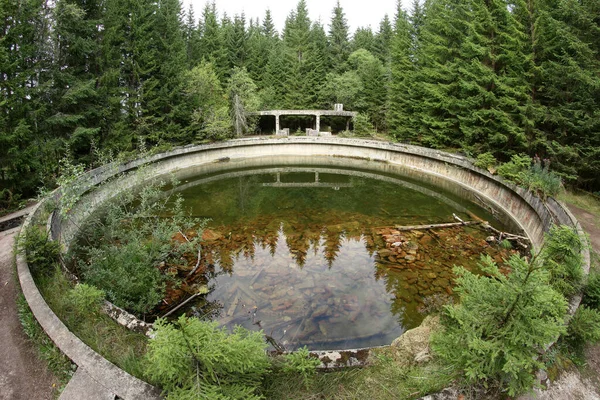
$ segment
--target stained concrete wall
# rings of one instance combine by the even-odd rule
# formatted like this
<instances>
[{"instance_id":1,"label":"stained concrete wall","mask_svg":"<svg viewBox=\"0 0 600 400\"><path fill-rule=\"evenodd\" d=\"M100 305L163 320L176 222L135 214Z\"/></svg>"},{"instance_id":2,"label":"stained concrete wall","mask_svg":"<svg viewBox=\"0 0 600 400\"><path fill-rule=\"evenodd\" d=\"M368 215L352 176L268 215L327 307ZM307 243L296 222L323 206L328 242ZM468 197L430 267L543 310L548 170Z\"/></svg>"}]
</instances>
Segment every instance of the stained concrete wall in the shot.
<instances>
[{"instance_id":1,"label":"stained concrete wall","mask_svg":"<svg viewBox=\"0 0 600 400\"><path fill-rule=\"evenodd\" d=\"M352 164L353 160L368 160L379 165L383 171L405 169L418 174L421 181L443 187L494 211L519 227L531 240L535 247L539 248L543 242L544 232L548 230L553 221L577 227L583 239L583 232L572 215L558 203L551 200L545 204L528 192L476 168L464 157L429 149L399 144L352 139L305 137L284 138L250 138L206 145L187 146L120 165L110 165L92 171L78 180L75 191L79 194L86 193L65 220L55 215L50 222L52 235L68 246L80 226L95 208L117 194L162 175L176 173L185 175L187 171L197 170L210 171L247 166L259 159L261 164L284 157L293 159L318 157L327 159L331 163ZM18 261L19 278L26 298L39 322L55 343L81 368L85 368L90 375L106 389L124 399L156 398L156 392L148 385L127 374L108 362L84 344L70 332L50 310L35 287L24 256L19 256ZM41 211L42 205L25 221L27 226ZM119 173L140 170L139 175L133 174L119 178ZM571 302L571 312L575 310L581 298L574 298ZM100 183L109 180L113 182L95 190L90 190ZM589 253L586 249L584 256L587 260L586 273L589 268ZM60 190L54 196L60 196Z\"/></svg>"},{"instance_id":2,"label":"stained concrete wall","mask_svg":"<svg viewBox=\"0 0 600 400\"><path fill-rule=\"evenodd\" d=\"M365 159L388 163L391 169L401 167L419 173L422 181L441 187L489 209L506 223L511 222L516 225L529 237L536 248L540 247L543 241L543 235L552 222L552 214L544 203L530 193L472 166L469 160L463 157L443 152L414 146L353 139L300 137L279 138L281 139L261 138L242 139L208 145L190 146L159 154L116 167L107 167L90 172L91 180L80 185L82 193L90 187L89 183L96 184L121 172L134 170L141 165L146 164L142 180L194 167L236 161L243 166L242 160L275 157L311 157L315 156L351 159ZM53 223L53 234L61 233L62 240L68 244L76 233L79 225L97 205L121 191L130 189L140 181L140 177L131 177L118 178L111 186L96 191L85 199L73 210L71 219L63 224ZM572 224L567 217L563 216L562 223Z\"/></svg>"}]
</instances>

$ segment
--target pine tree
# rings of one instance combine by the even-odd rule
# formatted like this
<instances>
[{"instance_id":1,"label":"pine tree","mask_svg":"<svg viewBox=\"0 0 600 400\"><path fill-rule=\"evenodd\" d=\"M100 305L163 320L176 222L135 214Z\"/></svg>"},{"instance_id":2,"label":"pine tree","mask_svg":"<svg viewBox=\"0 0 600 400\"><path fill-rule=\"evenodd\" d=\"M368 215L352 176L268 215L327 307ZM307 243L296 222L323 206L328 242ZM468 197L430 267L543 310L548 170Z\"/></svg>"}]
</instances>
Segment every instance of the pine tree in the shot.
<instances>
[{"instance_id":1,"label":"pine tree","mask_svg":"<svg viewBox=\"0 0 600 400\"><path fill-rule=\"evenodd\" d=\"M355 51L360 49L364 49L372 53L375 51L375 37L370 27L364 28L360 27L355 31L351 45L352 50Z\"/></svg>"},{"instance_id":2,"label":"pine tree","mask_svg":"<svg viewBox=\"0 0 600 400\"><path fill-rule=\"evenodd\" d=\"M246 30L245 14L240 15L242 16L235 15L232 23L225 28L225 41L228 58L229 68L240 67L246 67L248 56L248 34Z\"/></svg>"},{"instance_id":3,"label":"pine tree","mask_svg":"<svg viewBox=\"0 0 600 400\"><path fill-rule=\"evenodd\" d=\"M444 359L461 369L468 382L496 383L500 390L506 390L511 397L531 389L535 378L534 372L543 365L538 359L541 351L561 334L566 332L564 320L568 304L563 296L554 290L549 283L550 277L547 271L536 264L514 255L507 261L512 271L506 276L501 273L490 256L482 257L481 267L486 275L476 275L459 266L453 271L458 275L456 292L460 295L460 303L453 306L446 306L442 319L445 329L432 338L432 348Z\"/></svg>"},{"instance_id":4,"label":"pine tree","mask_svg":"<svg viewBox=\"0 0 600 400\"><path fill-rule=\"evenodd\" d=\"M456 114L455 101L459 87L459 50L467 35L468 26L466 17L469 4L456 0L431 0L427 5L427 11L421 33L422 38L420 50L417 56L419 64L414 80L420 84L413 86L411 97L413 104L413 120L418 122L416 128L419 142L431 147L459 146L461 137L459 122Z\"/></svg>"},{"instance_id":5,"label":"pine tree","mask_svg":"<svg viewBox=\"0 0 600 400\"><path fill-rule=\"evenodd\" d=\"M56 170L58 157L62 154L63 148L46 130L45 122L51 103L48 90L50 86L51 50L48 46L49 28L49 10L45 1L37 0L0 0L0 62L1 67L0 81L0 186L14 194L23 193L32 194L41 177L50 177Z\"/></svg>"},{"instance_id":6,"label":"pine tree","mask_svg":"<svg viewBox=\"0 0 600 400\"><path fill-rule=\"evenodd\" d=\"M520 114L520 105L527 101L527 89L523 79L523 72L520 65L527 57L524 51L522 34L516 21L508 9L504 0L484 1L475 1L466 15L467 20L479 22L470 25L468 32L455 61L459 66L458 78L460 89L455 93L457 97L452 100L456 106L455 111L460 122L461 140L463 147L474 148L477 153L490 151L499 156L525 150L525 132L519 124Z\"/></svg>"},{"instance_id":7,"label":"pine tree","mask_svg":"<svg viewBox=\"0 0 600 400\"><path fill-rule=\"evenodd\" d=\"M215 67L220 80L223 82L229 71L226 49L224 41L224 36L218 21L217 10L214 0L211 4L207 3L203 11L202 32L200 45L202 56L204 61L212 63Z\"/></svg>"},{"instance_id":8,"label":"pine tree","mask_svg":"<svg viewBox=\"0 0 600 400\"><path fill-rule=\"evenodd\" d=\"M310 98L305 94L306 89L310 84L307 77L308 70L306 65L311 45L311 23L308 15L308 11L304 0L300 0L295 10L292 11L286 20L283 32L283 45L282 50L284 61L280 64L283 68L281 71L282 81L283 105L287 108L308 108L310 105Z\"/></svg>"},{"instance_id":9,"label":"pine tree","mask_svg":"<svg viewBox=\"0 0 600 400\"><path fill-rule=\"evenodd\" d=\"M599 31L598 19L589 14L590 9L579 2L546 0L537 2L530 7L528 16L535 28L531 36L535 53L534 85L535 101L545 113L538 115L531 152L551 158L555 168L567 175L578 176L579 183L594 191L600 188L598 150L600 143L599 102L600 94L599 65L597 53L597 37L589 34ZM591 5L592 1L584 4Z\"/></svg>"},{"instance_id":10,"label":"pine tree","mask_svg":"<svg viewBox=\"0 0 600 400\"><path fill-rule=\"evenodd\" d=\"M391 78L388 93L389 108L388 113L388 121L390 132L395 138L404 141L416 141L419 123L414 118L415 109L413 88L415 77L415 66L413 60L414 56L413 52L413 39L409 22L408 16L399 6L398 8L395 23L394 35L391 44Z\"/></svg>"},{"instance_id":11,"label":"pine tree","mask_svg":"<svg viewBox=\"0 0 600 400\"><path fill-rule=\"evenodd\" d=\"M386 130L386 121L385 108L387 96L384 66L379 59L365 49L359 49L350 55L348 63L351 69L356 72L361 81L360 89L357 95L358 108L354 108L367 116L371 124L373 124L375 130Z\"/></svg>"},{"instance_id":12,"label":"pine tree","mask_svg":"<svg viewBox=\"0 0 600 400\"><path fill-rule=\"evenodd\" d=\"M159 0L157 12L154 17L152 34L154 54L148 49L146 51L151 57L149 64L154 66L153 72L146 80L143 87L142 101L143 113L143 127L146 132L140 130L153 143L169 142L174 143L186 142L186 138L182 134L182 124L184 115L181 96L183 83L182 74L187 68L187 57L183 31L183 25L181 8L179 0Z\"/></svg>"},{"instance_id":13,"label":"pine tree","mask_svg":"<svg viewBox=\"0 0 600 400\"><path fill-rule=\"evenodd\" d=\"M186 17L186 22L184 28L184 37L185 41L187 58L189 67L193 67L199 64L202 59L201 46L201 26L198 26L193 7L190 3L190 5Z\"/></svg>"},{"instance_id":14,"label":"pine tree","mask_svg":"<svg viewBox=\"0 0 600 400\"><path fill-rule=\"evenodd\" d=\"M93 146L99 144L102 126L101 111L104 107L102 99L97 90L97 83L101 73L100 44L100 27L103 22L103 11L102 4L97 2L80 2L68 0L60 0L56 5L54 11L54 50L53 87L53 114L46 120L53 137L60 142L64 142L78 159L89 162L92 155Z\"/></svg>"},{"instance_id":15,"label":"pine tree","mask_svg":"<svg viewBox=\"0 0 600 400\"><path fill-rule=\"evenodd\" d=\"M328 39L329 56L331 65L334 71L339 73L345 71L347 68L346 63L350 53L349 30L347 21L339 0L338 0L333 10Z\"/></svg>"},{"instance_id":16,"label":"pine tree","mask_svg":"<svg viewBox=\"0 0 600 400\"><path fill-rule=\"evenodd\" d=\"M374 54L378 56L381 61L386 65L390 62L390 56L391 42L393 35L393 28L388 15L386 14L383 19L380 23L379 29L375 37L375 45Z\"/></svg>"}]
</instances>

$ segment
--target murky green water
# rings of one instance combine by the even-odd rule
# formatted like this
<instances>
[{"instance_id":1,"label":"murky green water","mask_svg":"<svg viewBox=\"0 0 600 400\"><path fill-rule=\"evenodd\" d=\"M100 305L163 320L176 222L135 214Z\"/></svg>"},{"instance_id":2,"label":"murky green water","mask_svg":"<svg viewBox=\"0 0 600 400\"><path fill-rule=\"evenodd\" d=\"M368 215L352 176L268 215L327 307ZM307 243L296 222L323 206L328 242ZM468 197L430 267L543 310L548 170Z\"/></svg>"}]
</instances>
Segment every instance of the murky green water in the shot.
<instances>
[{"instance_id":1,"label":"murky green water","mask_svg":"<svg viewBox=\"0 0 600 400\"><path fill-rule=\"evenodd\" d=\"M495 256L498 251L485 243L485 233L476 229L460 228L431 231L399 231L394 228L399 226L454 222L453 213L465 220L471 220L474 213L488 220L493 218L482 210L435 188L423 186L391 174L376 174L366 171L298 165L226 172L222 174L187 178L177 189L194 216L211 218L204 235L203 266L211 277L208 305L195 304L185 312L200 314L209 313L224 326L232 327L237 324L250 329L260 329L290 350L305 345L312 349L355 348L388 344L405 330L417 326L425 316L419 310L431 295L450 297L453 264L473 267L483 251Z\"/></svg>"}]
</instances>

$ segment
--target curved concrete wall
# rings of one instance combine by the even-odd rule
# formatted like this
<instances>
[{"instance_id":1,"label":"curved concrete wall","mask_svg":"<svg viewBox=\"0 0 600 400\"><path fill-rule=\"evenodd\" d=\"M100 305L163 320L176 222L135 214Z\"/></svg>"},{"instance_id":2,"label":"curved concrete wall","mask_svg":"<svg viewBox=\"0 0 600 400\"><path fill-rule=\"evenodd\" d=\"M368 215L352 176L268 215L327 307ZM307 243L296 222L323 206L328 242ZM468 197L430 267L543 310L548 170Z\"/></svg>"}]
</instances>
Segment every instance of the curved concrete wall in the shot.
<instances>
[{"instance_id":1,"label":"curved concrete wall","mask_svg":"<svg viewBox=\"0 0 600 400\"><path fill-rule=\"evenodd\" d=\"M574 217L558 203L552 200L544 203L530 193L472 166L469 160L463 157L439 151L412 146L365 140L315 137L291 137L287 138L249 138L205 145L187 146L120 165L110 165L91 171L77 181L75 192L84 195L71 212L69 219L63 221L56 215L51 219L50 228L53 237L63 242L67 248L77 232L79 226L97 206L122 191L128 190L143 181L162 175L175 172L183 174L186 169L209 171L248 166L255 160L268 158L293 157L323 157L333 164L351 164L353 160L369 160L380 165L380 169L392 168L396 171L403 168L419 175L420 180L449 190L480 205L501 216L506 216L517 226L529 237L535 248L539 248L543 242L544 234L554 222L577 227L583 239L583 232ZM94 378L111 392L124 399L155 398L156 394L150 386L130 376L105 360L74 337L50 310L34 285L24 257L19 255L18 262L19 276L27 300L41 325L60 348L79 366L87 369ZM123 172L134 171L143 165L141 174L118 175ZM90 190L100 183L113 179L112 183L95 190ZM575 297L570 304L572 312L578 306L580 299ZM42 208L38 208L24 224L29 225ZM586 249L584 256L589 270L589 253Z\"/></svg>"}]
</instances>

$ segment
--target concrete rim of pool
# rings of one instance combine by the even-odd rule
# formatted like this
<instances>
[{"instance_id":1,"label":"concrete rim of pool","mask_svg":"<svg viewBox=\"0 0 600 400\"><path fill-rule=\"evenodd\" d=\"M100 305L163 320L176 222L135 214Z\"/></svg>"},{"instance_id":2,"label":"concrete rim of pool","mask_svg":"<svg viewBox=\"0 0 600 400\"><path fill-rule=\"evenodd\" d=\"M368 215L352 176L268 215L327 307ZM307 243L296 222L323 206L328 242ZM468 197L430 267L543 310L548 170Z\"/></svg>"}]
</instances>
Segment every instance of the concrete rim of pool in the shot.
<instances>
[{"instance_id":1,"label":"concrete rim of pool","mask_svg":"<svg viewBox=\"0 0 600 400\"><path fill-rule=\"evenodd\" d=\"M203 145L189 145L122 164L102 166L83 175L75 185L78 194L86 194L73 209L70 219L63 221L56 215L49 217L48 228L53 238L61 241L67 250L77 231L77 226L89 216L93 209L119 192L132 188L136 183L132 177L119 178L102 189L88 193L93 187L124 172L132 171L143 165L146 179L195 166L271 156L334 157L377 161L402 166L421 174L425 178L446 182L450 185L473 194L473 201L500 211L521 228L535 248L540 248L546 232L553 223L566 224L576 228L581 238L585 241L585 234L574 216L560 203L551 198L544 202L529 192L473 166L469 159L455 154L409 145L370 140L329 137L289 137L283 138L253 137ZM17 268L20 282L26 299L34 315L50 338L78 367L78 374L86 374L98 388L106 393L126 400L160 398L158 389L130 375L105 359L86 345L70 331L50 309L36 287L23 254L17 254ZM320 351L313 352L326 362L326 367L338 367L358 365L367 357L368 349ZM49 199L44 199L32 212L23 225L22 233L41 212ZM585 247L582 251L585 274L589 271L590 259L589 250ZM569 313L575 313L582 296L574 296L569 302ZM60 196L60 189L53 193L54 200Z\"/></svg>"}]
</instances>

